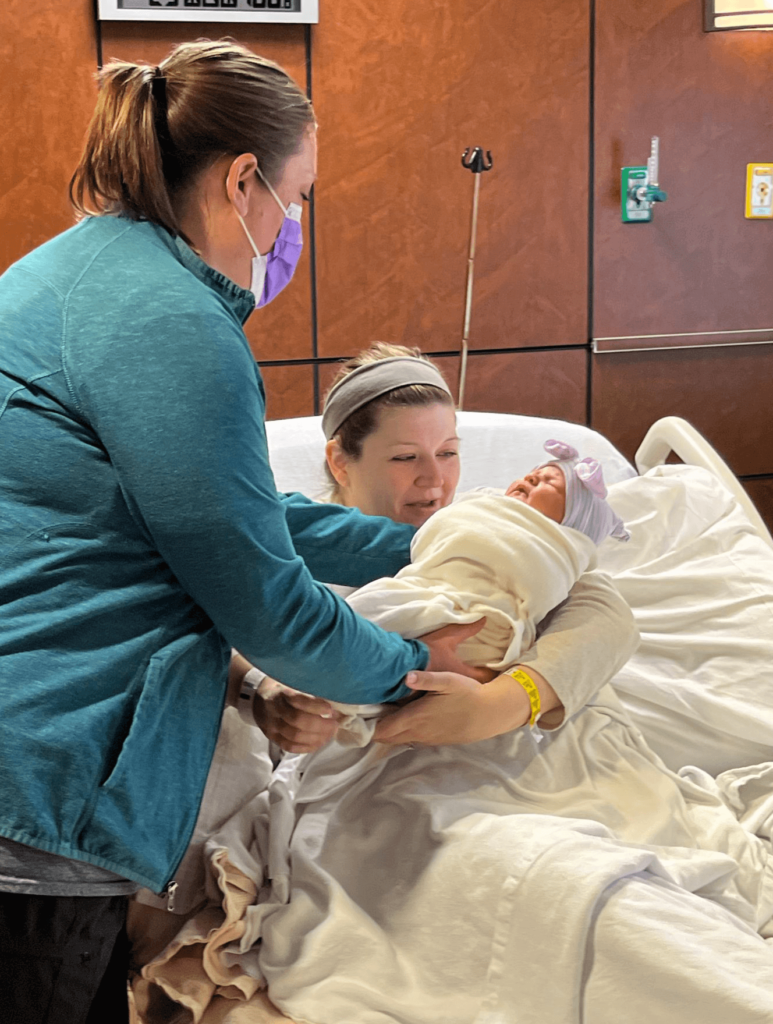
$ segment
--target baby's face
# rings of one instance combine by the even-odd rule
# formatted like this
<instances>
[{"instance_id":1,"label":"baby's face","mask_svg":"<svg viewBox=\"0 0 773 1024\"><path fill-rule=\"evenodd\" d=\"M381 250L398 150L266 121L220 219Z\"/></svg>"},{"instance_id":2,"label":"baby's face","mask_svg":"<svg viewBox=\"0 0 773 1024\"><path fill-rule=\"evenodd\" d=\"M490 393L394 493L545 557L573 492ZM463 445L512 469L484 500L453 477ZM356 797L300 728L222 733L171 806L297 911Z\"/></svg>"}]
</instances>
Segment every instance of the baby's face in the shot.
<instances>
[{"instance_id":1,"label":"baby's face","mask_svg":"<svg viewBox=\"0 0 773 1024\"><path fill-rule=\"evenodd\" d=\"M507 496L520 500L539 511L558 524L564 519L566 495L566 480L562 470L556 463L550 463L532 471L523 478L513 481L505 492Z\"/></svg>"}]
</instances>

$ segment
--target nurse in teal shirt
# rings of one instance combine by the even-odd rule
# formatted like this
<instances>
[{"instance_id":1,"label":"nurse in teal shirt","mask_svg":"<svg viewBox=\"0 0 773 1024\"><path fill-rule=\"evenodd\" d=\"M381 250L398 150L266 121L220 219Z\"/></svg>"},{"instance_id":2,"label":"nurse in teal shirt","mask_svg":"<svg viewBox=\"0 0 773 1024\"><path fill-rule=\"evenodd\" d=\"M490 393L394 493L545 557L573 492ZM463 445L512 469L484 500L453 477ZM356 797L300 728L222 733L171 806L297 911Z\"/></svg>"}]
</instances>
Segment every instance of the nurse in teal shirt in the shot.
<instances>
[{"instance_id":1,"label":"nurse in teal shirt","mask_svg":"<svg viewBox=\"0 0 773 1024\"><path fill-rule=\"evenodd\" d=\"M177 47L159 68L114 62L102 72L99 100L71 189L79 223L20 260L0 278L0 793L0 958L15 986L4 998L19 1020L120 1021L125 1013L120 937L127 894L141 884L160 892L172 878L193 828L220 722L231 647L292 688L350 703L393 700L409 693L402 681L408 671L428 667L429 649L368 624L318 581L357 585L394 572L408 561L412 527L276 491L266 451L264 386L241 325L289 281L300 250L300 209L316 174L315 121L306 96L280 68L232 42L200 42ZM436 648L429 668L453 669L456 659Z\"/></svg>"}]
</instances>

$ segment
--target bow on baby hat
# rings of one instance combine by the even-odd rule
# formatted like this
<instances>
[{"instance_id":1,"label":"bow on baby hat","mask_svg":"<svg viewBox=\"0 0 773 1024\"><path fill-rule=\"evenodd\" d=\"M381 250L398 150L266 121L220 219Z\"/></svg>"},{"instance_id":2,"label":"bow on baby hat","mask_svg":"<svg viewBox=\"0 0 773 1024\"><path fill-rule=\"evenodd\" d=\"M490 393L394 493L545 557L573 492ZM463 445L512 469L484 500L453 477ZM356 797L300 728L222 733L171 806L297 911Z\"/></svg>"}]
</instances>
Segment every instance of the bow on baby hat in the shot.
<instances>
[{"instance_id":1,"label":"bow on baby hat","mask_svg":"<svg viewBox=\"0 0 773 1024\"><path fill-rule=\"evenodd\" d=\"M588 457L580 460L578 451L571 445L551 438L544 445L544 449L561 468L566 478L566 505L562 525L577 529L599 545L608 535L625 542L631 537L622 520L614 511L606 500L607 490L603 477L602 467L598 460Z\"/></svg>"}]
</instances>

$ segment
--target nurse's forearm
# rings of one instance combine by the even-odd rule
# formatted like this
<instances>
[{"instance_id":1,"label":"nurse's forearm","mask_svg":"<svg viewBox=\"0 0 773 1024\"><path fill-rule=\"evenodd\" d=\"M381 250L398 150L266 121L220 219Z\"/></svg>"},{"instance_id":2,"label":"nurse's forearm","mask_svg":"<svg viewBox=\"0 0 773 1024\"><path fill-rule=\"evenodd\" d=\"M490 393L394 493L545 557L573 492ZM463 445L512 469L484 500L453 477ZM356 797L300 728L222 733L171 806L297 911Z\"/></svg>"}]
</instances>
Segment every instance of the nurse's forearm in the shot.
<instances>
[{"instance_id":1,"label":"nurse's forearm","mask_svg":"<svg viewBox=\"0 0 773 1024\"><path fill-rule=\"evenodd\" d=\"M301 555L315 579L322 582L358 587L381 577L392 576L410 562L410 545L416 531L414 527L382 517L365 515L356 509L333 504L318 504L299 494L279 495L285 511L286 521L297 553Z\"/></svg>"}]
</instances>

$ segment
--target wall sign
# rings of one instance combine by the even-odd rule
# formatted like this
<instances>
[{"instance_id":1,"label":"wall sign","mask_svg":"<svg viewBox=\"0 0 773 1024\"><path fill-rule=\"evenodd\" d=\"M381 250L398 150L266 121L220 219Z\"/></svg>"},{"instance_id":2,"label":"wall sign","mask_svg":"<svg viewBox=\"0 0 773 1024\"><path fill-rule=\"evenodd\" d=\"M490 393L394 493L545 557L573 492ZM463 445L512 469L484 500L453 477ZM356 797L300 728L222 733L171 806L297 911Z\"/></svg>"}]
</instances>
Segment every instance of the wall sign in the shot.
<instances>
[{"instance_id":1,"label":"wall sign","mask_svg":"<svg viewBox=\"0 0 773 1024\"><path fill-rule=\"evenodd\" d=\"M289 23L318 23L319 0L98 0L98 16L101 21L128 21L221 22Z\"/></svg>"}]
</instances>

